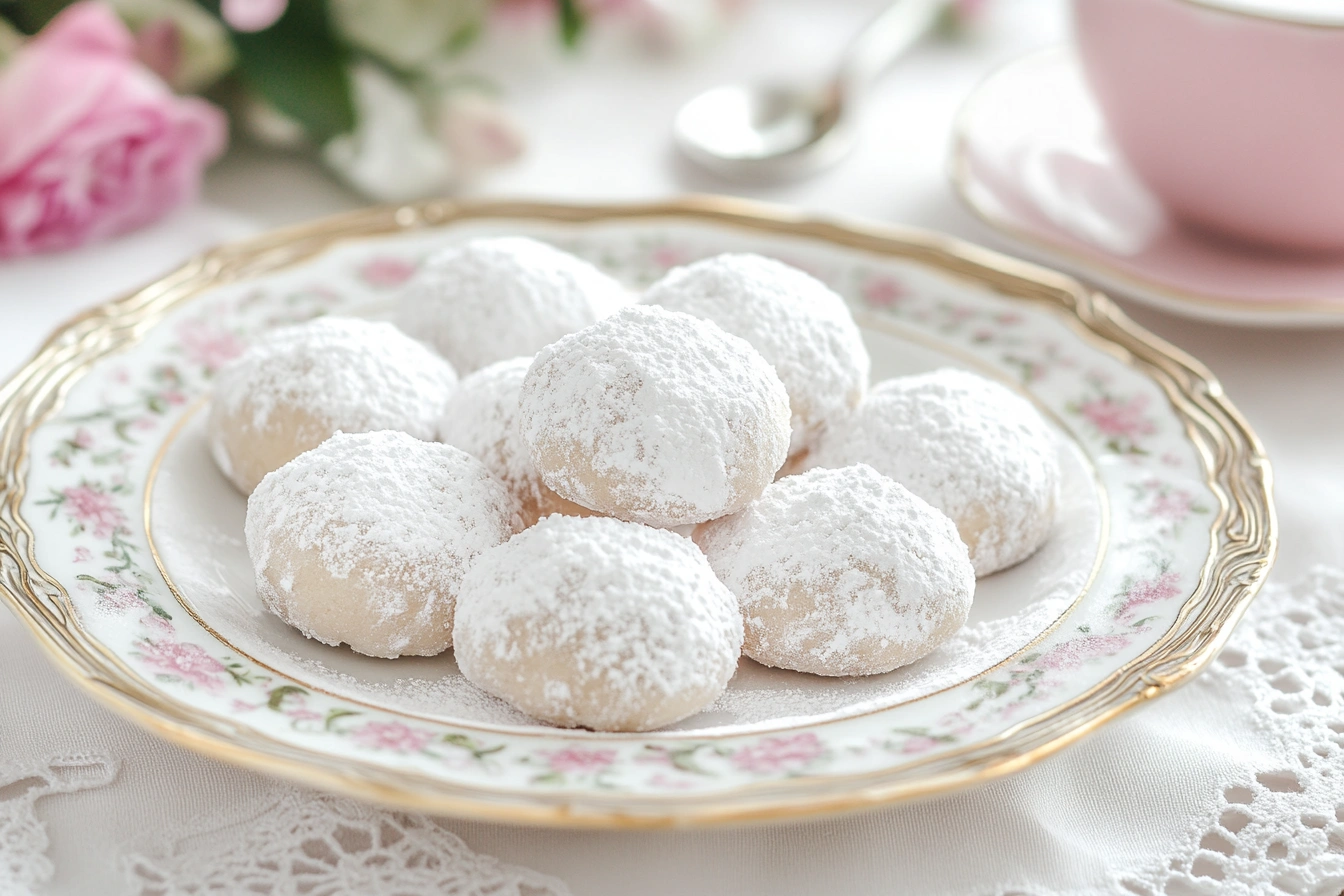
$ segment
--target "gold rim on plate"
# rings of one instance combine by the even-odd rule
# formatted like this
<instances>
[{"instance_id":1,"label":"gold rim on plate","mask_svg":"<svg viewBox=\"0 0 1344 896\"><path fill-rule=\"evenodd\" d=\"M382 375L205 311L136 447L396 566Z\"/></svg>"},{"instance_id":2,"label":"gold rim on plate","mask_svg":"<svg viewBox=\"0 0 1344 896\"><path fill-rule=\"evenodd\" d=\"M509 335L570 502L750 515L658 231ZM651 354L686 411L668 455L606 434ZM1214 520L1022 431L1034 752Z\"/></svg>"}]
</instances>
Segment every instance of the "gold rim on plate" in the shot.
<instances>
[{"instance_id":1,"label":"gold rim on plate","mask_svg":"<svg viewBox=\"0 0 1344 896\"><path fill-rule=\"evenodd\" d=\"M952 239L911 229L840 224L777 207L715 197L692 197L648 204L578 206L515 201L473 202L434 201L354 212L228 244L199 255L156 283L78 315L59 328L0 392L0 456L4 493L0 511L0 592L58 666L90 695L166 739L224 761L357 797L435 813L550 826L631 828L791 819L874 807L977 785L1031 765L1134 707L1188 680L1217 653L1261 585L1277 549L1277 524L1270 496L1272 475L1261 444L1209 371L1193 359L1129 321L1107 298L1066 276ZM573 224L657 219L699 222L754 232L790 235L919 262L988 287L1000 295L1050 308L1088 342L1147 374L1162 388L1195 447L1219 505L1199 581L1169 630L1143 653L1082 694L986 739L893 769L850 775L769 783L683 798L525 793L475 788L296 747L165 696L140 678L82 629L64 587L37 564L33 531L21 514L32 433L58 411L70 387L98 359L131 346L172 308L209 288L281 269L312 257L338 242L474 220L509 219Z\"/></svg>"}]
</instances>

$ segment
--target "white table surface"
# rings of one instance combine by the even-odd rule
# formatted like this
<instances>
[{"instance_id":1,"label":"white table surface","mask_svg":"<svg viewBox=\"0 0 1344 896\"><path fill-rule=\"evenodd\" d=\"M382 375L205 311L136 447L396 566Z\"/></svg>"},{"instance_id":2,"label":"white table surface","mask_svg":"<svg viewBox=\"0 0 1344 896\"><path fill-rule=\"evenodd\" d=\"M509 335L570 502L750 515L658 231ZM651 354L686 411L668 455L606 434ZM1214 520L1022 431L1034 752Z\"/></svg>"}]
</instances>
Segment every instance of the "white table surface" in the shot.
<instances>
[{"instance_id":1,"label":"white table surface","mask_svg":"<svg viewBox=\"0 0 1344 896\"><path fill-rule=\"evenodd\" d=\"M1189 712L1163 708L1178 695L1127 717L1037 768L973 793L847 819L724 833L558 833L462 822L450 824L473 848L558 877L582 894L664 893L985 892L1081 887L1127 857L1157 856L1197 807L1172 781L1198 788L1212 772L1193 751L1186 766L1157 774L1133 745L1191 722ZM670 150L668 120L683 99L719 81L821 68L843 39L878 3L760 0L731 34L699 55L668 61L611 58L500 64L500 76L531 139L529 153L520 163L468 188L467 194L598 201L649 198L688 192L730 192L841 216L930 227L1002 249L1003 244L957 203L944 176L945 154L956 107L976 82L998 64L1067 36L1063 4L1054 0L998 0L983 31L966 42L925 45L883 79L867 102L861 146L842 166L806 183L772 188L738 189L687 167ZM102 789L44 798L39 805L56 874L45 893L120 893L124 888L117 867L127 849L141 849L204 812L221 811L274 786L270 781L169 747L97 707L62 680L8 614L0 614L0 763L82 750L118 757L117 781ZM1344 411L1344 332L1259 332L1190 321L1126 305L1140 322L1209 365L1262 438L1275 466L1283 546L1273 580L1289 582L1317 562L1344 566ZM140 232L71 253L0 263L0 325L7 351L0 370L16 369L55 325L74 312L152 279L195 251L223 240L365 204L304 157L238 147L209 173L201 201ZM1124 812L1145 814L1143 830L1125 823ZM1125 791L1123 812L1107 802L1116 788ZM1085 796L1071 788L1078 779L1090 782Z\"/></svg>"}]
</instances>

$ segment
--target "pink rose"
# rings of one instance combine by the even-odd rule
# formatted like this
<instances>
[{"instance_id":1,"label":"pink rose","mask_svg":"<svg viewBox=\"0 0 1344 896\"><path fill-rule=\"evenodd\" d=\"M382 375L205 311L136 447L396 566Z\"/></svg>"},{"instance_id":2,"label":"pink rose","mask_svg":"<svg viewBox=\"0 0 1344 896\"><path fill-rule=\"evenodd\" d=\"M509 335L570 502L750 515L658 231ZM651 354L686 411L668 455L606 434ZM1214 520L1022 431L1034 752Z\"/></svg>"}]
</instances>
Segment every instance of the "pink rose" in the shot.
<instances>
[{"instance_id":1,"label":"pink rose","mask_svg":"<svg viewBox=\"0 0 1344 896\"><path fill-rule=\"evenodd\" d=\"M242 340L229 331L218 329L210 323L202 320L189 320L179 326L177 333L182 351L190 361L201 366L211 373L217 371L223 364L242 353L244 346Z\"/></svg>"},{"instance_id":2,"label":"pink rose","mask_svg":"<svg viewBox=\"0 0 1344 896\"><path fill-rule=\"evenodd\" d=\"M287 0L222 0L220 7L222 17L233 28L242 32L254 32L268 28L281 18L288 6Z\"/></svg>"},{"instance_id":3,"label":"pink rose","mask_svg":"<svg viewBox=\"0 0 1344 896\"><path fill-rule=\"evenodd\" d=\"M809 732L787 737L768 737L738 750L732 757L733 765L740 770L758 773L770 773L799 771L825 754L825 747L816 735Z\"/></svg>"},{"instance_id":4,"label":"pink rose","mask_svg":"<svg viewBox=\"0 0 1344 896\"><path fill-rule=\"evenodd\" d=\"M89 530L98 538L106 538L125 527L127 520L123 511L116 505L114 497L91 485L83 484L77 486L68 487L62 491L66 511L72 521Z\"/></svg>"},{"instance_id":5,"label":"pink rose","mask_svg":"<svg viewBox=\"0 0 1344 896\"><path fill-rule=\"evenodd\" d=\"M542 751L538 754L544 757L551 770L558 772L571 772L575 773L600 772L612 764L616 759L616 751L609 749L592 750L574 747L570 747L556 751Z\"/></svg>"},{"instance_id":6,"label":"pink rose","mask_svg":"<svg viewBox=\"0 0 1344 896\"><path fill-rule=\"evenodd\" d=\"M434 737L431 732L413 728L399 722L390 722L370 721L351 732L352 740L360 746L377 750L391 750L403 753L412 753L422 751Z\"/></svg>"},{"instance_id":7,"label":"pink rose","mask_svg":"<svg viewBox=\"0 0 1344 896\"><path fill-rule=\"evenodd\" d=\"M1126 399L1118 400L1108 396L1089 400L1080 406L1081 413L1104 435L1112 437L1123 437L1132 439L1145 435L1153 435L1156 431L1156 425L1143 415L1147 406L1147 396L1139 395Z\"/></svg>"},{"instance_id":8,"label":"pink rose","mask_svg":"<svg viewBox=\"0 0 1344 896\"><path fill-rule=\"evenodd\" d=\"M524 152L525 140L521 127L498 101L478 91L465 89L449 92L439 103L437 124L438 136L451 155L453 163L466 173L514 161Z\"/></svg>"},{"instance_id":9,"label":"pink rose","mask_svg":"<svg viewBox=\"0 0 1344 896\"><path fill-rule=\"evenodd\" d=\"M877 307L891 307L906 299L908 295L906 287L900 282L890 276L878 276L869 280L863 287L863 295L868 304Z\"/></svg>"},{"instance_id":10,"label":"pink rose","mask_svg":"<svg viewBox=\"0 0 1344 896\"><path fill-rule=\"evenodd\" d=\"M1086 635L1055 646L1041 656L1037 663L1042 667L1054 670L1070 670L1078 668L1093 658L1112 655L1118 651L1129 646L1131 638L1126 635Z\"/></svg>"},{"instance_id":11,"label":"pink rose","mask_svg":"<svg viewBox=\"0 0 1344 896\"><path fill-rule=\"evenodd\" d=\"M201 647L193 643L164 640L156 641L148 638L140 643L140 655L145 664L211 691L218 691L221 686L220 675L227 671L224 666Z\"/></svg>"},{"instance_id":12,"label":"pink rose","mask_svg":"<svg viewBox=\"0 0 1344 896\"><path fill-rule=\"evenodd\" d=\"M144 604L140 597L138 589L130 586L123 586L106 590L99 594L99 602L109 608L119 610L135 609L142 608Z\"/></svg>"},{"instance_id":13,"label":"pink rose","mask_svg":"<svg viewBox=\"0 0 1344 896\"><path fill-rule=\"evenodd\" d=\"M368 260L359 267L358 274L367 284L377 288L387 288L399 286L408 280L415 273L416 265L411 261L391 256L376 256Z\"/></svg>"},{"instance_id":14,"label":"pink rose","mask_svg":"<svg viewBox=\"0 0 1344 896\"><path fill-rule=\"evenodd\" d=\"M917 755L928 751L937 747L939 742L935 739L927 736L918 735L907 738L901 749L901 753L909 755Z\"/></svg>"},{"instance_id":15,"label":"pink rose","mask_svg":"<svg viewBox=\"0 0 1344 896\"><path fill-rule=\"evenodd\" d=\"M1140 580L1132 583L1123 596L1123 602L1117 618L1124 621L1131 619L1138 608L1150 604L1167 601L1181 594L1180 577L1178 573L1171 571L1166 571L1152 579Z\"/></svg>"},{"instance_id":16,"label":"pink rose","mask_svg":"<svg viewBox=\"0 0 1344 896\"><path fill-rule=\"evenodd\" d=\"M223 113L201 99L177 97L135 58L136 48L132 35L108 7L92 2L79 2L63 11L18 52L0 75L0 257L67 248L129 230L153 220L196 193L203 166L223 150L227 130Z\"/></svg>"}]
</instances>

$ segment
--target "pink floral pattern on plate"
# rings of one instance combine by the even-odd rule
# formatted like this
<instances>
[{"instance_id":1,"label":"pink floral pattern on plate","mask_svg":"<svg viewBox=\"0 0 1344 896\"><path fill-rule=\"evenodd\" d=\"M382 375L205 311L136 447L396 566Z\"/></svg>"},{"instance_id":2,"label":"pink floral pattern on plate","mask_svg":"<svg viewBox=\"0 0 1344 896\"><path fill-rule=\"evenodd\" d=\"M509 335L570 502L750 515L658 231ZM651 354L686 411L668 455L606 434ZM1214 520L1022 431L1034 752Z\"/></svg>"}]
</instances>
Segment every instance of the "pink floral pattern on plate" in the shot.
<instances>
[{"instance_id":1,"label":"pink floral pattern on plate","mask_svg":"<svg viewBox=\"0 0 1344 896\"><path fill-rule=\"evenodd\" d=\"M905 262L713 228L647 225L588 233L581 229L537 234L588 258L637 288L671 267L720 251L764 251L802 265L851 299L862 316L922 334L1015 380L1051 411L1094 462L1112 500L1112 545L1085 602L1033 648L968 683L906 705L829 723L711 738L654 734L607 738L559 730L540 736L433 722L320 693L232 654L179 607L148 557L139 513L147 467L165 433L191 403L207 393L214 372L263 329L326 313L377 306L414 271L437 237L419 233L366 245L349 242L293 270L213 290L180 306L129 352L108 358L74 388L63 411L36 432L27 517L41 523L43 562L64 580L85 626L164 694L296 746L467 784L578 793L615 791L670 795L716 792L798 777L845 775L895 768L983 739L1059 704L1135 655L1171 625L1208 552L1207 520L1217 503L1200 479L1196 455L1155 383L1084 341L1051 314Z\"/></svg>"}]
</instances>

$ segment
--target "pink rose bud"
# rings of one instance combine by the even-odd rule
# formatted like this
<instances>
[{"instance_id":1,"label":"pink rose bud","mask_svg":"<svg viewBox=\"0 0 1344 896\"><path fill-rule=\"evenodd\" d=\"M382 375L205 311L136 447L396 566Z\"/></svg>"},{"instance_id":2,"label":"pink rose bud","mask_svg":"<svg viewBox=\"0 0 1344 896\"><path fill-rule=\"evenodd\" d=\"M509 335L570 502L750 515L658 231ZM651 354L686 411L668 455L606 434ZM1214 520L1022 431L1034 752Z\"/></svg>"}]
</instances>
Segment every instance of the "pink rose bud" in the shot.
<instances>
[{"instance_id":1,"label":"pink rose bud","mask_svg":"<svg viewBox=\"0 0 1344 896\"><path fill-rule=\"evenodd\" d=\"M221 0L220 12L222 17L229 26L240 32L256 32L270 27L283 15L288 5L287 0Z\"/></svg>"},{"instance_id":2,"label":"pink rose bud","mask_svg":"<svg viewBox=\"0 0 1344 896\"><path fill-rule=\"evenodd\" d=\"M137 61L135 39L111 10L98 2L79 2L63 10L0 71L0 257L68 248L123 232L148 223L197 193L203 167L224 149L227 123L222 112L201 99L175 96L165 84Z\"/></svg>"},{"instance_id":3,"label":"pink rose bud","mask_svg":"<svg viewBox=\"0 0 1344 896\"><path fill-rule=\"evenodd\" d=\"M521 128L501 104L487 95L474 90L459 90L451 92L444 97L439 106L438 131L441 142L448 150L455 164L463 171L472 171L504 164L518 158L525 150L525 140Z\"/></svg>"},{"instance_id":4,"label":"pink rose bud","mask_svg":"<svg viewBox=\"0 0 1344 896\"><path fill-rule=\"evenodd\" d=\"M176 22L167 18L152 21L143 26L135 36L137 50L136 55L140 62L169 84L173 83L181 66L183 55L181 31Z\"/></svg>"}]
</instances>

